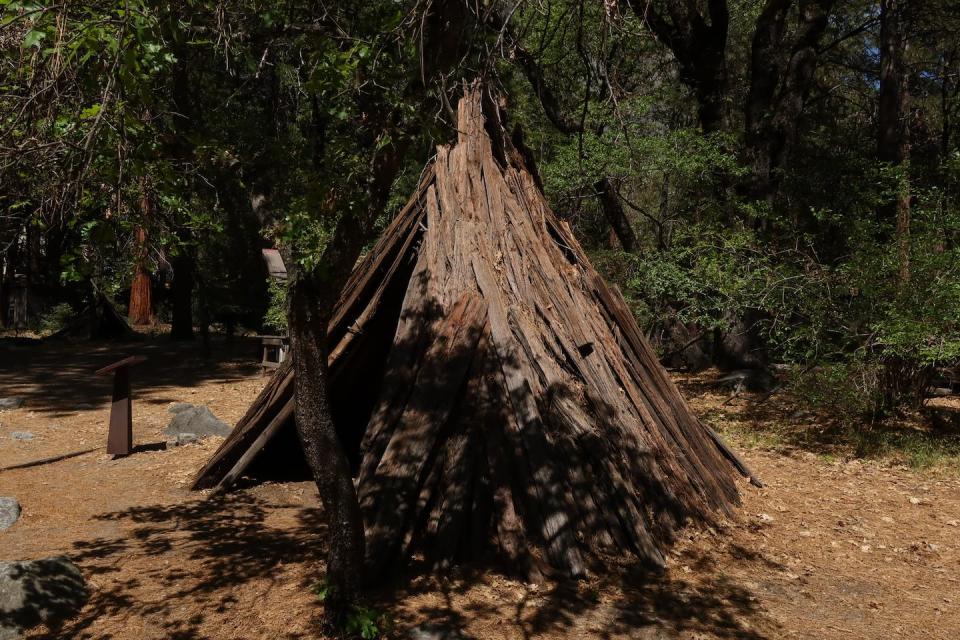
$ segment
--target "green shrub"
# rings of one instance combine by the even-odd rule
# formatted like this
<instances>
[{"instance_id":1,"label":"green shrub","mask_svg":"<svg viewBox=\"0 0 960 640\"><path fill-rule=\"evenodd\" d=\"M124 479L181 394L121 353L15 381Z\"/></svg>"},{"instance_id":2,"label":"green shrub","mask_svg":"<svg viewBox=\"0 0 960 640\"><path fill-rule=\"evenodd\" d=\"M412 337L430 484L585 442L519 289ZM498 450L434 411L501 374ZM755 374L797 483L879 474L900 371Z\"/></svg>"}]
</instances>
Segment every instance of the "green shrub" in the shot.
<instances>
[{"instance_id":1,"label":"green shrub","mask_svg":"<svg viewBox=\"0 0 960 640\"><path fill-rule=\"evenodd\" d=\"M832 415L845 424L852 425L860 423L863 418L874 415L881 404L883 395L881 367L877 364L857 358L852 358L837 362L827 363L803 370L793 375L789 382L789 386L796 395L804 400L807 405Z\"/></svg>"},{"instance_id":2,"label":"green shrub","mask_svg":"<svg viewBox=\"0 0 960 640\"><path fill-rule=\"evenodd\" d=\"M269 305L263 319L264 327L279 333L287 333L287 316L286 312L287 300L287 286L285 281L269 278L268 285Z\"/></svg>"},{"instance_id":3,"label":"green shrub","mask_svg":"<svg viewBox=\"0 0 960 640\"><path fill-rule=\"evenodd\" d=\"M76 313L71 305L67 303L59 303L46 312L40 319L39 323L39 327L40 332L47 335L56 333L66 327L75 317Z\"/></svg>"},{"instance_id":4,"label":"green shrub","mask_svg":"<svg viewBox=\"0 0 960 640\"><path fill-rule=\"evenodd\" d=\"M379 638L386 637L389 632L391 625L389 617L384 613L370 607L355 603L351 605L339 624L339 630L351 638L361 638L365 640L375 640ZM313 584L312 591L321 602L327 602L332 596L332 588L325 579Z\"/></svg>"}]
</instances>

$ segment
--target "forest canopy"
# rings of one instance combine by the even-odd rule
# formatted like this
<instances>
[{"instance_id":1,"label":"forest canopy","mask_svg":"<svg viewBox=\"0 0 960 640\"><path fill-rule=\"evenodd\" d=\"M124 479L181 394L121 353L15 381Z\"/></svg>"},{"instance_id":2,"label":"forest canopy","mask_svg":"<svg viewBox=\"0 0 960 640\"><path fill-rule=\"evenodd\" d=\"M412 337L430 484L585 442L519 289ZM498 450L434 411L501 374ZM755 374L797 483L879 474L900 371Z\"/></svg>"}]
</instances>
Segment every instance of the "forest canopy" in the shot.
<instances>
[{"instance_id":1,"label":"forest canopy","mask_svg":"<svg viewBox=\"0 0 960 640\"><path fill-rule=\"evenodd\" d=\"M67 318L108 303L135 323L170 322L174 336L189 337L201 327L284 328L286 292L273 285L272 307L259 249L281 246L292 266L291 292L304 274L312 300L328 307L354 264L411 191L435 145L454 136L453 106L469 82L481 78L496 90L535 164L550 204L572 227L604 275L621 289L667 365L763 369L790 364L790 383L813 403L852 419L878 419L918 406L930 381L960 360L960 232L958 122L960 106L960 9L952 2L797 0L606 1L308 3L304 2L104 1L55 5L1 0L0 11L0 238L3 254L0 323L15 328L59 328Z\"/></svg>"}]
</instances>

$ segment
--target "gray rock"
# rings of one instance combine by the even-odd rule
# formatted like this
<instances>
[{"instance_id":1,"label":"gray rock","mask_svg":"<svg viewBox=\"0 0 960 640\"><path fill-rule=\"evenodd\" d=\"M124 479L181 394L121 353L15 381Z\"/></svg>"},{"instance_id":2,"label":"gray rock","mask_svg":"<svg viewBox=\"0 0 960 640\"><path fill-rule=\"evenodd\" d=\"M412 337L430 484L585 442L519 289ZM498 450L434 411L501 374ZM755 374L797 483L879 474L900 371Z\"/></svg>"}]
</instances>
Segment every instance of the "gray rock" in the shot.
<instances>
[{"instance_id":1,"label":"gray rock","mask_svg":"<svg viewBox=\"0 0 960 640\"><path fill-rule=\"evenodd\" d=\"M6 530L14 524L19 518L21 513L21 509L20 505L16 499L11 497L6 497L0 496L0 531Z\"/></svg>"},{"instance_id":2,"label":"gray rock","mask_svg":"<svg viewBox=\"0 0 960 640\"><path fill-rule=\"evenodd\" d=\"M231 430L230 426L216 418L207 407L200 405L189 405L178 408L168 426L164 429L164 433L174 439L183 434L193 434L197 440L212 435L227 436ZM174 406L171 410L178 407Z\"/></svg>"},{"instance_id":3,"label":"gray rock","mask_svg":"<svg viewBox=\"0 0 960 640\"><path fill-rule=\"evenodd\" d=\"M75 614L87 600L88 593L84 579L78 567L64 556L60 556L31 561L0 563L0 640L18 638L20 631L44 623L54 632L52 636L59 637L57 631L63 622Z\"/></svg>"},{"instance_id":4,"label":"gray rock","mask_svg":"<svg viewBox=\"0 0 960 640\"><path fill-rule=\"evenodd\" d=\"M0 398L0 410L12 409L16 409L20 407L24 404L24 398L14 396L10 397Z\"/></svg>"},{"instance_id":5,"label":"gray rock","mask_svg":"<svg viewBox=\"0 0 960 640\"><path fill-rule=\"evenodd\" d=\"M768 393L773 391L778 388L779 383L776 377L768 371L764 369L742 369L733 371L722 377L716 380L716 384L722 385L725 384L739 392L745 389L752 392L763 392Z\"/></svg>"},{"instance_id":6,"label":"gray rock","mask_svg":"<svg viewBox=\"0 0 960 640\"><path fill-rule=\"evenodd\" d=\"M470 640L470 637L457 628L440 624L425 623L409 630L408 637L412 640Z\"/></svg>"},{"instance_id":7,"label":"gray rock","mask_svg":"<svg viewBox=\"0 0 960 640\"><path fill-rule=\"evenodd\" d=\"M174 403L169 409L169 413L179 413L186 410L194 408L195 406L189 403L184 403Z\"/></svg>"},{"instance_id":8,"label":"gray rock","mask_svg":"<svg viewBox=\"0 0 960 640\"><path fill-rule=\"evenodd\" d=\"M33 440L35 436L32 432L22 431L15 431L11 433L11 437L15 440L22 441L28 441Z\"/></svg>"},{"instance_id":9,"label":"gray rock","mask_svg":"<svg viewBox=\"0 0 960 640\"><path fill-rule=\"evenodd\" d=\"M0 620L0 640L21 640L22 636L20 632L20 628L12 625L8 626L3 620Z\"/></svg>"}]
</instances>

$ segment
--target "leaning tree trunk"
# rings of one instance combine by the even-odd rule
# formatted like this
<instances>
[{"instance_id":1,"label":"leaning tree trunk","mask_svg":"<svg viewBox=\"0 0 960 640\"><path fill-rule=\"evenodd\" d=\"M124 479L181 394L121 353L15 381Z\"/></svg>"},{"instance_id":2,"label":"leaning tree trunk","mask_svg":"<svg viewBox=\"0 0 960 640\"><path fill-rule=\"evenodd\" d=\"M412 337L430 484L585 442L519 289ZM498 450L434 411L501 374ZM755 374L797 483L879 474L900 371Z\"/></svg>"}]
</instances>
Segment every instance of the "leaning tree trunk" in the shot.
<instances>
[{"instance_id":1,"label":"leaning tree trunk","mask_svg":"<svg viewBox=\"0 0 960 640\"><path fill-rule=\"evenodd\" d=\"M297 429L306 459L311 469L323 502L328 528L328 549L326 575L328 591L325 607L336 624L355 600L363 584L364 532L349 461L338 438L330 407L326 341L329 314L336 301L337 289L323 286L321 278L315 274L304 274L294 263L289 293L288 324L295 381L294 402Z\"/></svg>"},{"instance_id":2,"label":"leaning tree trunk","mask_svg":"<svg viewBox=\"0 0 960 640\"><path fill-rule=\"evenodd\" d=\"M621 203L616 184L610 177L604 177L595 184L602 210L610 226L617 238L623 250L628 253L634 253L638 247L637 239L631 223Z\"/></svg>"}]
</instances>

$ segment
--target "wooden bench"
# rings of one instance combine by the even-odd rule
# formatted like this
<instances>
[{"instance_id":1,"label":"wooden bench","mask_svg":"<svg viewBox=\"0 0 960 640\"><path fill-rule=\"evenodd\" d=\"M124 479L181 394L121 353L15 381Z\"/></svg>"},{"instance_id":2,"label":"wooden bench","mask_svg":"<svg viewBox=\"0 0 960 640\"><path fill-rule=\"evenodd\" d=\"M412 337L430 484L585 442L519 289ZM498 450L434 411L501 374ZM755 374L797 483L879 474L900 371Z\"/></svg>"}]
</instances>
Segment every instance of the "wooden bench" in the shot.
<instances>
[{"instance_id":1,"label":"wooden bench","mask_svg":"<svg viewBox=\"0 0 960 640\"><path fill-rule=\"evenodd\" d=\"M262 358L261 365L265 368L277 368L286 359L289 349L289 338L285 336L259 336L261 340L262 352Z\"/></svg>"}]
</instances>

